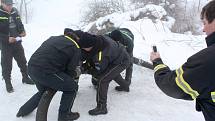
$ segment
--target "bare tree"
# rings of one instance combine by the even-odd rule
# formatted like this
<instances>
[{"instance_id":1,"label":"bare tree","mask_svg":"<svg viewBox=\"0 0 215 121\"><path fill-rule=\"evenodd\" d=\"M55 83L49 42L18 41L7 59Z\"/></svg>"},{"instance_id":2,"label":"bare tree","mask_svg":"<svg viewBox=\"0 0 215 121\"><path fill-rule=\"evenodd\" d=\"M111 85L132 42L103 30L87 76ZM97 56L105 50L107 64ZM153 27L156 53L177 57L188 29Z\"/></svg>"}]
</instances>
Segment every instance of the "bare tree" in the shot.
<instances>
[{"instance_id":1,"label":"bare tree","mask_svg":"<svg viewBox=\"0 0 215 121\"><path fill-rule=\"evenodd\" d=\"M19 4L18 2L19 7L19 11L22 18L25 18L25 23L28 23L28 17L29 19L28 10L28 5L31 1L32 3L32 0L21 0Z\"/></svg>"},{"instance_id":2,"label":"bare tree","mask_svg":"<svg viewBox=\"0 0 215 121\"><path fill-rule=\"evenodd\" d=\"M201 0L192 2L193 3L186 1L188 0L177 0L176 7L174 13L174 15L172 15L176 20L176 21L172 29L173 32L182 33L189 31L193 33L193 34L197 34L201 33L198 28L200 27L200 20L199 16L200 14L200 10L198 10L202 7Z\"/></svg>"},{"instance_id":3,"label":"bare tree","mask_svg":"<svg viewBox=\"0 0 215 121\"><path fill-rule=\"evenodd\" d=\"M94 21L100 17L103 17L109 14L116 12L123 11L121 12L125 11L124 5L122 1L123 0L93 0L93 1L89 3L88 8L89 6L89 10L85 12L84 16L83 17L83 22L88 23Z\"/></svg>"}]
</instances>

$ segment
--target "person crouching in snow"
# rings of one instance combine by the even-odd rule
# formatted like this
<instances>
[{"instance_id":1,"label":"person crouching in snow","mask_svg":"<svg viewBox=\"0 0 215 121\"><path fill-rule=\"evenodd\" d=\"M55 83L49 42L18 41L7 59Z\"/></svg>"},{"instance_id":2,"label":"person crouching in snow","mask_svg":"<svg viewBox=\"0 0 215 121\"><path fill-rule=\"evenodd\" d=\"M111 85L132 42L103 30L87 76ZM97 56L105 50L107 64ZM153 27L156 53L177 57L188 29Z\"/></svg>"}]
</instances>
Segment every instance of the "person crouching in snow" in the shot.
<instances>
[{"instance_id":1,"label":"person crouching in snow","mask_svg":"<svg viewBox=\"0 0 215 121\"><path fill-rule=\"evenodd\" d=\"M53 36L44 42L42 44L34 53L31 57L28 64L28 72L30 76L34 81L38 90L38 92L31 97L19 110L16 116L19 117L23 117L29 114L37 107L42 96L45 91L50 89L63 92L61 98L58 116L58 121L72 121L78 119L80 115L78 112L71 112L78 88L78 82L74 80L77 76L76 68L79 63L81 55L81 50L77 42L80 38L72 32L69 34L57 36Z\"/></svg>"},{"instance_id":2,"label":"person crouching in snow","mask_svg":"<svg viewBox=\"0 0 215 121\"><path fill-rule=\"evenodd\" d=\"M119 43L116 42L110 38L106 36L98 35L92 35L88 33L83 33L79 32L81 33L76 33L80 38L79 44L82 49L82 56L84 55L86 60L86 64L82 67L87 67L89 74L90 72L95 79L96 77L97 83L97 91L96 100L97 104L96 108L93 109L88 112L90 115L94 115L107 114L107 96L109 84L113 79L117 83L125 90L129 91L129 84L126 80L121 77L120 73L130 66L131 64L131 59L129 55L126 51L124 46Z\"/></svg>"}]
</instances>

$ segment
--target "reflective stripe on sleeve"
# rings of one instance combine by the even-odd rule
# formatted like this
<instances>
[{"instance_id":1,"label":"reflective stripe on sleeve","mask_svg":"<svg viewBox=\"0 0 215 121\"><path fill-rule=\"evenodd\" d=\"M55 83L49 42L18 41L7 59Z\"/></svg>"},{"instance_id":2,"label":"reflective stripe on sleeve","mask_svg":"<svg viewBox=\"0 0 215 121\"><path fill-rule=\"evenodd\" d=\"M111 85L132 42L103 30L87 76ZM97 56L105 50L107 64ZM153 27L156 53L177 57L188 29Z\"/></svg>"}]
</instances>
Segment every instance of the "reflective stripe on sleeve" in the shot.
<instances>
[{"instance_id":1,"label":"reflective stripe on sleeve","mask_svg":"<svg viewBox=\"0 0 215 121\"><path fill-rule=\"evenodd\" d=\"M8 20L8 18L6 17L0 17L0 20Z\"/></svg>"},{"instance_id":2,"label":"reflective stripe on sleeve","mask_svg":"<svg viewBox=\"0 0 215 121\"><path fill-rule=\"evenodd\" d=\"M211 97L213 102L215 102L215 92L211 92Z\"/></svg>"},{"instance_id":3,"label":"reflective stripe on sleeve","mask_svg":"<svg viewBox=\"0 0 215 121\"><path fill-rule=\"evenodd\" d=\"M99 63L101 61L102 57L102 51L99 51L99 55L98 57Z\"/></svg>"},{"instance_id":4,"label":"reflective stripe on sleeve","mask_svg":"<svg viewBox=\"0 0 215 121\"><path fill-rule=\"evenodd\" d=\"M157 65L154 69L155 72L159 70L160 69L167 67L167 66L163 64L158 64L160 65Z\"/></svg>"},{"instance_id":5,"label":"reflective stripe on sleeve","mask_svg":"<svg viewBox=\"0 0 215 121\"><path fill-rule=\"evenodd\" d=\"M185 81L183 77L183 72L184 74L182 67L180 67L180 68L176 70L177 77L175 78L176 82L176 83L185 93L189 94L192 98L192 99L196 99L199 95L199 93L195 90L192 89L189 84Z\"/></svg>"}]
</instances>

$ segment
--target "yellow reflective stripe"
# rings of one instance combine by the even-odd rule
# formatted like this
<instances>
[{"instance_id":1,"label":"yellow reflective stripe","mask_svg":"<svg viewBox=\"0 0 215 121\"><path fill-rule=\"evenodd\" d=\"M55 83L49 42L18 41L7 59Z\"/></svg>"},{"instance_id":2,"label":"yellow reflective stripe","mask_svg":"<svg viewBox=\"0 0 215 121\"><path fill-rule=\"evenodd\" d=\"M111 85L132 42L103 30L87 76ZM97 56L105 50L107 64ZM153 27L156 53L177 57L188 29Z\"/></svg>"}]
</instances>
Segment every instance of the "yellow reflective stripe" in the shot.
<instances>
[{"instance_id":1,"label":"yellow reflective stripe","mask_svg":"<svg viewBox=\"0 0 215 121\"><path fill-rule=\"evenodd\" d=\"M211 97L213 102L215 102L215 92L211 92Z\"/></svg>"},{"instance_id":2,"label":"yellow reflective stripe","mask_svg":"<svg viewBox=\"0 0 215 121\"><path fill-rule=\"evenodd\" d=\"M101 61L102 57L102 51L99 51L99 53L98 60Z\"/></svg>"},{"instance_id":3,"label":"yellow reflective stripe","mask_svg":"<svg viewBox=\"0 0 215 121\"><path fill-rule=\"evenodd\" d=\"M78 44L75 42L77 41L75 41L71 38L69 36L65 36L66 38L70 40L75 44L77 48L80 48Z\"/></svg>"},{"instance_id":4,"label":"yellow reflective stripe","mask_svg":"<svg viewBox=\"0 0 215 121\"><path fill-rule=\"evenodd\" d=\"M155 72L159 70L160 69L167 67L167 66L163 64L158 64L160 65L157 65L154 69Z\"/></svg>"},{"instance_id":5,"label":"yellow reflective stripe","mask_svg":"<svg viewBox=\"0 0 215 121\"><path fill-rule=\"evenodd\" d=\"M1 20L8 20L8 18L6 17L0 17Z\"/></svg>"},{"instance_id":6,"label":"yellow reflective stripe","mask_svg":"<svg viewBox=\"0 0 215 121\"><path fill-rule=\"evenodd\" d=\"M185 93L189 94L192 98L192 99L196 99L199 95L199 93L191 88L189 84L185 81L183 77L183 72L184 74L182 67L180 67L180 68L176 70L177 77L175 78L176 82L176 83Z\"/></svg>"},{"instance_id":7,"label":"yellow reflective stripe","mask_svg":"<svg viewBox=\"0 0 215 121\"><path fill-rule=\"evenodd\" d=\"M17 18L16 16L16 19L20 19L19 15Z\"/></svg>"}]
</instances>

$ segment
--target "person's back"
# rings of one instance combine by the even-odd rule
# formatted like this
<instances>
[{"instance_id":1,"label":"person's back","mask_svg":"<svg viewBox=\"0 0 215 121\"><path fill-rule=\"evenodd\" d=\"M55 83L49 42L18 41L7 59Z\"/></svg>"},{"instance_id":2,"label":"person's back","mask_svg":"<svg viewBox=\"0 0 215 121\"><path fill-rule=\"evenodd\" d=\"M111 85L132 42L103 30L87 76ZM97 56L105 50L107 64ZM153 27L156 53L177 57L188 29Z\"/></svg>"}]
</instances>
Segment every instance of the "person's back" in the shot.
<instances>
[{"instance_id":1,"label":"person's back","mask_svg":"<svg viewBox=\"0 0 215 121\"><path fill-rule=\"evenodd\" d=\"M76 36L62 35L60 36L53 36L44 42L42 44L35 52L31 57L28 66L28 71L30 76L34 81L38 90L38 92L31 97L19 110L16 116L19 117L23 117L27 115L33 111L37 107L42 96L45 91L51 89L55 91L62 91L63 93L61 99L58 116L58 121L72 121L78 119L80 115L78 112L71 112L71 109L78 90L78 83L75 79L78 74L76 71L76 69L80 60L80 48L78 44L77 45L78 37Z\"/></svg>"},{"instance_id":2,"label":"person's back","mask_svg":"<svg viewBox=\"0 0 215 121\"><path fill-rule=\"evenodd\" d=\"M43 69L44 70L46 70L46 73L55 73L61 71L66 71L66 66L71 58L78 60L75 55L80 51L76 46L71 40L65 39L65 36L61 35L63 36L53 36L51 37L42 44L35 52L31 57L28 64L30 66L36 66ZM74 65L77 65L77 63L74 63ZM73 66L71 65L71 67L75 67Z\"/></svg>"},{"instance_id":3,"label":"person's back","mask_svg":"<svg viewBox=\"0 0 215 121\"><path fill-rule=\"evenodd\" d=\"M131 55L133 55L134 41L134 36L133 34L129 29L125 28L120 28L116 29L112 31L111 32L106 34L108 36L114 40L121 43L122 44L126 47L127 52Z\"/></svg>"}]
</instances>

